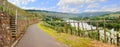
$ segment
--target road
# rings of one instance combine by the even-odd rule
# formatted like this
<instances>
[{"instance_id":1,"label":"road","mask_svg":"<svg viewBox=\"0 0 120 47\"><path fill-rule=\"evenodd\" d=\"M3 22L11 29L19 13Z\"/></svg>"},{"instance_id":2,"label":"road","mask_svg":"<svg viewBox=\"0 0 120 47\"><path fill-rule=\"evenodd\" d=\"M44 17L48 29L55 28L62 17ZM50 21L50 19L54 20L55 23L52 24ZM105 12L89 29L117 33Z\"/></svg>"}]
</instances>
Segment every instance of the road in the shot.
<instances>
[{"instance_id":1,"label":"road","mask_svg":"<svg viewBox=\"0 0 120 47\"><path fill-rule=\"evenodd\" d=\"M64 45L58 42L53 38L49 35L40 29L38 28L37 24L35 24L30 26L29 25L28 29L27 29L25 34L16 46L17 47L66 47Z\"/></svg>"}]
</instances>

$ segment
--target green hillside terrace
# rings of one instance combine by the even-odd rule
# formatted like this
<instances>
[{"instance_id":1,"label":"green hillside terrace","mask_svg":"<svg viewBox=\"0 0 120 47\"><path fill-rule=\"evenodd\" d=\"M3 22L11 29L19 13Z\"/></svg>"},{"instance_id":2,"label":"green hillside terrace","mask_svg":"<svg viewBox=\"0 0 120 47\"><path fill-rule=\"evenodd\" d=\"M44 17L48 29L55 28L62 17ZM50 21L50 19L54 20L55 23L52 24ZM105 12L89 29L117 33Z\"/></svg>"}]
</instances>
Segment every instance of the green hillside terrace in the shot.
<instances>
[{"instance_id":1,"label":"green hillside terrace","mask_svg":"<svg viewBox=\"0 0 120 47\"><path fill-rule=\"evenodd\" d=\"M10 15L15 16L16 14L16 9L18 11L18 15L23 16L34 16L34 15L29 13L18 7L11 3L10 3L6 0L2 1L4 0L0 0L0 10L1 12L3 7L4 12L8 12ZM4 4L4 5L3 6L3 4Z\"/></svg>"}]
</instances>

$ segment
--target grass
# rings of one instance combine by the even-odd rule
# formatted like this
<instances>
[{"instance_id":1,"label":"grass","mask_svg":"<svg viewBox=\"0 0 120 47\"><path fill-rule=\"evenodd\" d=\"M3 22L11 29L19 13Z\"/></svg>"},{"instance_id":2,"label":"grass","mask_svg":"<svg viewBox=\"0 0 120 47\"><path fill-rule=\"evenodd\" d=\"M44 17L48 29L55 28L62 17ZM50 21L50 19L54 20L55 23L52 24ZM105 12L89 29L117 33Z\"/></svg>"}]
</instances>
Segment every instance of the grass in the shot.
<instances>
[{"instance_id":1,"label":"grass","mask_svg":"<svg viewBox=\"0 0 120 47\"><path fill-rule=\"evenodd\" d=\"M51 36L53 37L59 42L68 46L69 47L93 47L91 41L92 40L88 38L84 38L72 35L63 33L56 33L58 32L48 27L45 27L44 24L46 23L42 22L38 24L39 28L46 32L47 33Z\"/></svg>"},{"instance_id":2,"label":"grass","mask_svg":"<svg viewBox=\"0 0 120 47\"><path fill-rule=\"evenodd\" d=\"M22 9L15 5L11 3L6 0L4 0L5 2L4 8L2 5L3 0L0 0L0 11L2 11L2 7L3 8L5 12L9 13L11 16L15 16L16 14L16 9L18 11L18 15L21 16L26 16L31 17L29 16L33 17L32 16L34 17L35 15L27 12L25 11L23 10L25 9Z\"/></svg>"}]
</instances>

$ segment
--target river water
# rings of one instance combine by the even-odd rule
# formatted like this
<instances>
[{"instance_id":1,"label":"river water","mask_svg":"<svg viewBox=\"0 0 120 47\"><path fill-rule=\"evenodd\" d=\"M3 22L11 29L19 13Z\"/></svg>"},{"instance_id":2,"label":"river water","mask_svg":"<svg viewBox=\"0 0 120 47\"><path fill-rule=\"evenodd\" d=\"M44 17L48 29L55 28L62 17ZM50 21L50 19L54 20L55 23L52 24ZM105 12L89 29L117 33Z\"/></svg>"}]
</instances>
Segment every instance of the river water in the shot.
<instances>
[{"instance_id":1,"label":"river water","mask_svg":"<svg viewBox=\"0 0 120 47\"><path fill-rule=\"evenodd\" d=\"M116 41L117 37L116 38L117 31L116 31L113 29L115 28L111 29L110 30L106 32L106 36L108 39L109 44L110 42L111 37L113 39L112 42L117 43L117 39ZM83 22L81 23L80 21L79 26L79 27L82 31L84 27L84 30L93 30L91 29L95 30L96 30L96 27L92 25L88 25L90 24ZM100 39L104 39L104 30L102 29L100 31L99 29ZM70 23L71 26L74 27L78 28L78 23ZM76 22L78 21L72 20L65 20L68 22ZM101 28L102 27L99 27L97 28ZM82 27L82 25L83 25L83 26ZM93 28L91 28L91 27L92 27ZM119 36L120 36L120 35L119 34Z\"/></svg>"}]
</instances>

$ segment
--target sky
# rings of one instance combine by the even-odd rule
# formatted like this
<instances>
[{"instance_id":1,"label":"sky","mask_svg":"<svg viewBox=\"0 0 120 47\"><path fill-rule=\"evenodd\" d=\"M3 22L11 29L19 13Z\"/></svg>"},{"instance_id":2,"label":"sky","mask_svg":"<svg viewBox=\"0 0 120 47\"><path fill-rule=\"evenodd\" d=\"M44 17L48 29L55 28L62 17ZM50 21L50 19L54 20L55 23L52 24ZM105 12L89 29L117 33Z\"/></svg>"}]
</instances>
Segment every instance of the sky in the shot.
<instances>
[{"instance_id":1,"label":"sky","mask_svg":"<svg viewBox=\"0 0 120 47\"><path fill-rule=\"evenodd\" d=\"M23 9L32 9L41 10L54 11L58 12L71 13L75 13L90 12L99 12L106 11L115 12L120 11L120 0L7 0L10 2Z\"/></svg>"}]
</instances>

